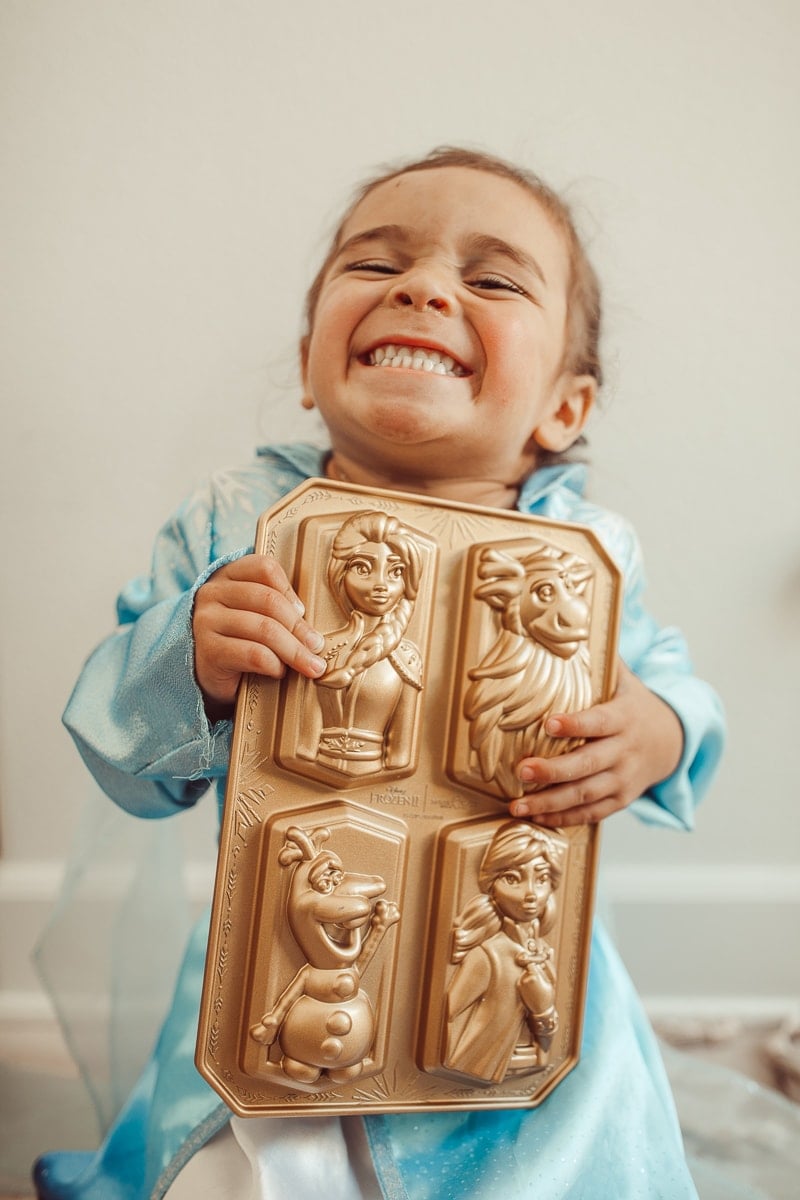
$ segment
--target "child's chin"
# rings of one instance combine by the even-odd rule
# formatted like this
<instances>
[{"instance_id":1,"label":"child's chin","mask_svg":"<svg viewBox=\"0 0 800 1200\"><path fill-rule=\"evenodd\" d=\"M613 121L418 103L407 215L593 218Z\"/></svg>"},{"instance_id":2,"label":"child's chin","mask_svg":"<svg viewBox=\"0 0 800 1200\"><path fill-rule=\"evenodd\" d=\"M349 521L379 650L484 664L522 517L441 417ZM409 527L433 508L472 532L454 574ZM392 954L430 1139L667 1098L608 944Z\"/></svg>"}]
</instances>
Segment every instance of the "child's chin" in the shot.
<instances>
[{"instance_id":1,"label":"child's chin","mask_svg":"<svg viewBox=\"0 0 800 1200\"><path fill-rule=\"evenodd\" d=\"M377 424L377 431L382 438L395 445L421 448L427 443L448 436L448 430L439 422L434 422L421 416L403 411L397 411L389 414Z\"/></svg>"}]
</instances>

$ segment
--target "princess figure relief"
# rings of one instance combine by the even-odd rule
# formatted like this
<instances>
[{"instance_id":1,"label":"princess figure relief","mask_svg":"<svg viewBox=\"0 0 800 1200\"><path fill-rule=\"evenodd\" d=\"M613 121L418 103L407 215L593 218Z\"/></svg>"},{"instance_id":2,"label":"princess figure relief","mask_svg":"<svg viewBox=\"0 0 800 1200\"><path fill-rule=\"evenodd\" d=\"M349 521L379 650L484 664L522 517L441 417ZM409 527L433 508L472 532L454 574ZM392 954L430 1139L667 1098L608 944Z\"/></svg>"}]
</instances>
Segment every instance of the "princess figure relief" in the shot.
<instances>
[{"instance_id":1,"label":"princess figure relief","mask_svg":"<svg viewBox=\"0 0 800 1200\"><path fill-rule=\"evenodd\" d=\"M321 654L327 664L324 675L315 682L316 711L308 714L308 731L298 749L299 756L352 777L403 769L409 766L419 694L422 688L422 657L417 645L404 636L413 613L420 582L422 557L413 532L392 516L376 510L355 514L344 522L334 537L328 568L328 585L348 619L345 626L327 634Z\"/></svg>"},{"instance_id":2,"label":"princess figure relief","mask_svg":"<svg viewBox=\"0 0 800 1200\"><path fill-rule=\"evenodd\" d=\"M545 1067L552 1038L557 1029L555 949L541 936L553 927L557 914L555 893L563 873L567 846L562 838L526 822L512 821L501 824L484 854L478 877L480 893L471 900L454 924L452 959L458 966L447 989L445 1067L487 1083L499 1083L510 1074L528 1073Z\"/></svg>"}]
</instances>

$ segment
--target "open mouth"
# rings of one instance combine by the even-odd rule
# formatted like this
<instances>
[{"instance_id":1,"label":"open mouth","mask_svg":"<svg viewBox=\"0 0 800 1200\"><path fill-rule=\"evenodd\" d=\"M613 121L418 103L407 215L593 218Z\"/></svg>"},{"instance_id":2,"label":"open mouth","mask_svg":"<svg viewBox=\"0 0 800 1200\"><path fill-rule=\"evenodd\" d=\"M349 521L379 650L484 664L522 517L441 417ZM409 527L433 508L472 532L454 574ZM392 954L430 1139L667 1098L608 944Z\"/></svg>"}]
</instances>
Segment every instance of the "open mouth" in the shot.
<instances>
[{"instance_id":1,"label":"open mouth","mask_svg":"<svg viewBox=\"0 0 800 1200\"><path fill-rule=\"evenodd\" d=\"M333 924L323 924L323 930L329 943L343 953L353 952L360 948L361 938L361 931L366 921L361 919L357 922L353 922Z\"/></svg>"},{"instance_id":2,"label":"open mouth","mask_svg":"<svg viewBox=\"0 0 800 1200\"><path fill-rule=\"evenodd\" d=\"M367 365L388 368L399 367L452 377L463 377L469 374L468 370L455 360L452 356L440 351L420 346L411 346L402 344L386 343L375 348L366 354L362 360Z\"/></svg>"}]
</instances>

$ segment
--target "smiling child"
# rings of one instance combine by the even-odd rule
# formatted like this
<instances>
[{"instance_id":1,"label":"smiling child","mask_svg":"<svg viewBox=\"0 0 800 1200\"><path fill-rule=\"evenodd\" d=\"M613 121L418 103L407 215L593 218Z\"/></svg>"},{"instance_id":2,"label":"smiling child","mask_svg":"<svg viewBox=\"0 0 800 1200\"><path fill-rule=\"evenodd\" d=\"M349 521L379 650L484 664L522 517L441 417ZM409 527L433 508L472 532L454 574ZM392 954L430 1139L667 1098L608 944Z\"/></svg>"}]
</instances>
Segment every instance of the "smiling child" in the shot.
<instances>
[{"instance_id":1,"label":"smiling child","mask_svg":"<svg viewBox=\"0 0 800 1200\"><path fill-rule=\"evenodd\" d=\"M325 632L311 627L282 567L273 559L251 553L253 516L314 475L581 523L593 528L626 576L618 687L611 700L578 713L550 718L547 733L584 743L555 758L522 758L518 778L540 788L511 802L509 814L552 827L599 821L630 804L647 821L686 829L720 755L723 717L712 690L694 676L679 632L659 627L642 606L643 577L638 543L626 521L584 500L585 468L564 457L582 435L601 381L599 287L564 203L535 176L487 154L445 149L370 181L348 208L309 295L301 358L304 406L318 408L331 440L327 451L299 445L263 449L253 466L219 475L181 507L158 536L151 575L128 586L118 601L120 629L90 657L64 717L89 768L111 799L141 817L168 815L196 802L212 780L223 798L234 698L243 672L280 677L289 669L316 680L325 672ZM599 923L594 935L581 1062L538 1109L387 1117L239 1120L194 1071L192 1060L205 926L192 939L163 1034L130 1102L97 1155L46 1155L36 1169L41 1200L261 1197L529 1197L538 1200L695 1197L669 1089L652 1032L614 948ZM385 573L390 554L378 535L369 535L367 573L385 572L377 591L354 574L345 593L376 625L400 601L401 585Z\"/></svg>"}]
</instances>

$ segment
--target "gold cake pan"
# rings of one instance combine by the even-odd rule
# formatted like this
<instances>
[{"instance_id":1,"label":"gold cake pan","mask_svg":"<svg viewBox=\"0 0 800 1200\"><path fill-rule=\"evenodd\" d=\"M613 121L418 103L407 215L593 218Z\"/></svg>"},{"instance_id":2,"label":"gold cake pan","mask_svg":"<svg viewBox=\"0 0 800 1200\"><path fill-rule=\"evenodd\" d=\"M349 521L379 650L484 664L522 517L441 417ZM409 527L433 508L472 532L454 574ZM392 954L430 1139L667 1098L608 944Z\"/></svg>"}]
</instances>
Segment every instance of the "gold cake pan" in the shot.
<instances>
[{"instance_id":1,"label":"gold cake pan","mask_svg":"<svg viewBox=\"0 0 800 1200\"><path fill-rule=\"evenodd\" d=\"M577 525L324 480L309 480L268 510L259 520L255 550L278 558L305 604L308 621L325 635L326 672L320 679L244 677L237 705L195 1058L199 1071L238 1115L352 1114L536 1106L577 1063L580 1048L599 837L596 825L549 830L508 816L508 801L524 791L514 769L522 756L561 753L569 744L544 733L547 715L584 708L612 694L621 599L621 575L592 530Z\"/></svg>"}]
</instances>

